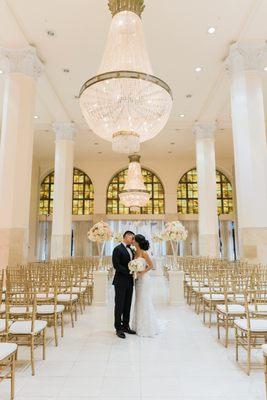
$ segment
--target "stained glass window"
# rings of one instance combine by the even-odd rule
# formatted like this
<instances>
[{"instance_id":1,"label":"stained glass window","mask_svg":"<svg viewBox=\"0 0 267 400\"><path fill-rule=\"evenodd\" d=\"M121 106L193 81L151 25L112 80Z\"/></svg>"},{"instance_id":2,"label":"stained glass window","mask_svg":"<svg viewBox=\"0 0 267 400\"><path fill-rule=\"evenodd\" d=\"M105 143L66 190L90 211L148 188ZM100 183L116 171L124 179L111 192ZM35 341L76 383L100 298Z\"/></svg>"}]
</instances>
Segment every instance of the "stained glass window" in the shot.
<instances>
[{"instance_id":1,"label":"stained glass window","mask_svg":"<svg viewBox=\"0 0 267 400\"><path fill-rule=\"evenodd\" d=\"M198 214L198 198L197 175L197 169L192 169L182 176L178 185L177 190L177 207L178 213L183 214ZM226 176L222 173L220 171L216 171L217 199L217 206L218 214L228 214L233 212L233 200L232 187L230 182Z\"/></svg>"},{"instance_id":2,"label":"stained glass window","mask_svg":"<svg viewBox=\"0 0 267 400\"><path fill-rule=\"evenodd\" d=\"M121 204L119 198L119 193L122 191L125 184L125 180L127 173L127 169L120 172L113 177L109 184L107 192L107 214L165 214L165 208L164 189L162 184L158 177L153 173L146 169L142 168L142 173L144 180L145 185L151 196L148 204L146 207L142 207L139 211L133 211L126 207Z\"/></svg>"},{"instance_id":3,"label":"stained glass window","mask_svg":"<svg viewBox=\"0 0 267 400\"><path fill-rule=\"evenodd\" d=\"M73 206L72 215L86 215L93 214L94 208L94 193L92 181L90 179L84 172L74 167L73 174ZM53 214L54 185L54 170L44 179L41 185L40 196L40 215L49 215Z\"/></svg>"}]
</instances>

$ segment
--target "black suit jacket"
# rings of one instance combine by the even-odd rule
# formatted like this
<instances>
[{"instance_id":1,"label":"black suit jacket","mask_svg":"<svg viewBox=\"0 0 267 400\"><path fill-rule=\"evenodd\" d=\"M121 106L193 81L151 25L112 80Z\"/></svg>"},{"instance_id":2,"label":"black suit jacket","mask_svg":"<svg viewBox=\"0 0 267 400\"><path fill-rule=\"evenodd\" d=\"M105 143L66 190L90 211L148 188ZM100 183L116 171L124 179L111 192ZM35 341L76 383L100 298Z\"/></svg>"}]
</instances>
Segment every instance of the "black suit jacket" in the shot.
<instances>
[{"instance_id":1,"label":"black suit jacket","mask_svg":"<svg viewBox=\"0 0 267 400\"><path fill-rule=\"evenodd\" d=\"M113 285L125 285L125 286L130 284L133 285L133 277L130 273L129 268L128 270L128 265L131 260L128 251L124 245L120 244L114 248L112 256L112 260L113 266L115 270L115 274L113 282ZM132 250L131 250L133 254L133 258L134 258L134 254Z\"/></svg>"}]
</instances>

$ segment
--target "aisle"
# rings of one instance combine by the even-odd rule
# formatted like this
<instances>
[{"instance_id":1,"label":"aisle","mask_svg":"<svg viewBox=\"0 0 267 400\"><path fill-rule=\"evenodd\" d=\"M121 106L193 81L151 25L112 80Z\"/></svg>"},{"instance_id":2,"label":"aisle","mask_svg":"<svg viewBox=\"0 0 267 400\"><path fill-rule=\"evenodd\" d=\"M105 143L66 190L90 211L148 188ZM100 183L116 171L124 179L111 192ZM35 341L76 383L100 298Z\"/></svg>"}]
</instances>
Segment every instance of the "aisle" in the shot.
<instances>
[{"instance_id":1,"label":"aisle","mask_svg":"<svg viewBox=\"0 0 267 400\"><path fill-rule=\"evenodd\" d=\"M84 315L80 316L74 330L68 324L64 339L60 341L60 346L56 349L51 342L47 350L47 362L37 361L36 376L31 378L29 368L18 373L16 381L17 393L16 400L87 399L114 399L186 400L264 400L263 371L253 371L251 377L247 377L233 361L233 349L226 350L216 342L214 329L210 330L202 325L199 319L189 307L170 307L166 305L160 305L156 307L161 318L169 321L168 329L163 335L154 339L147 339L130 336L124 341L117 338L112 330L113 316L112 307L102 308L89 307ZM2 383L0 387L0 399L3 399L3 390L7 385ZM37 355L40 361L40 354L38 350Z\"/></svg>"}]
</instances>

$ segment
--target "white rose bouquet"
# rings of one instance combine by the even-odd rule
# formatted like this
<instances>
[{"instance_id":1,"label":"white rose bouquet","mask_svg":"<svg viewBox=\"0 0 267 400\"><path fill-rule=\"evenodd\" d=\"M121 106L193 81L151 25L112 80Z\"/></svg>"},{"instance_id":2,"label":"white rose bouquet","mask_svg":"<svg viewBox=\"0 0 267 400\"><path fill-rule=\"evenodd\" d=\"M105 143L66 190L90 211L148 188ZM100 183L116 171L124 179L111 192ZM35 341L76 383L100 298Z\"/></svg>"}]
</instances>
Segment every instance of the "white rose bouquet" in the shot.
<instances>
[{"instance_id":1,"label":"white rose bouquet","mask_svg":"<svg viewBox=\"0 0 267 400\"><path fill-rule=\"evenodd\" d=\"M121 232L117 232L113 234L113 240L117 243L119 243L123 241L123 234Z\"/></svg>"},{"instance_id":2,"label":"white rose bouquet","mask_svg":"<svg viewBox=\"0 0 267 400\"><path fill-rule=\"evenodd\" d=\"M112 232L108 224L102 221L101 221L97 223L89 230L88 234L88 239L94 242L100 242L98 243L104 242L111 239L112 237Z\"/></svg>"},{"instance_id":3,"label":"white rose bouquet","mask_svg":"<svg viewBox=\"0 0 267 400\"><path fill-rule=\"evenodd\" d=\"M186 240L188 233L187 231L180 221L174 221L167 223L164 231L163 232L164 237L168 238L166 239L168 240L178 242L184 240Z\"/></svg>"},{"instance_id":4,"label":"white rose bouquet","mask_svg":"<svg viewBox=\"0 0 267 400\"><path fill-rule=\"evenodd\" d=\"M144 262L143 264L142 260L137 258L137 259L132 260L128 265L128 267L130 271L131 274L134 275L134 279L138 279L137 278L139 272L143 272L145 269Z\"/></svg>"}]
</instances>

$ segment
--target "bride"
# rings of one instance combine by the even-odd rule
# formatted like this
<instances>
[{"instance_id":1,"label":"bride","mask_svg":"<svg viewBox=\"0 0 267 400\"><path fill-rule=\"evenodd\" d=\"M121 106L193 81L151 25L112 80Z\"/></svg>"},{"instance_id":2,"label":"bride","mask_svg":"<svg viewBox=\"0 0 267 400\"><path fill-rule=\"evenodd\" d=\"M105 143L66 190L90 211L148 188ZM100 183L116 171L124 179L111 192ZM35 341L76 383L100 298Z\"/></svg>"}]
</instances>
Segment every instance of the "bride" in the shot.
<instances>
[{"instance_id":1,"label":"bride","mask_svg":"<svg viewBox=\"0 0 267 400\"><path fill-rule=\"evenodd\" d=\"M160 323L157 318L152 300L152 283L150 275L150 270L152 269L153 265L152 261L147 252L149 248L149 242L142 234L136 234L134 244L136 248L135 259L140 259L144 264L144 271L138 273L138 278L135 284L135 305L133 321L133 328L139 336L148 337L153 337L161 332Z\"/></svg>"}]
</instances>

